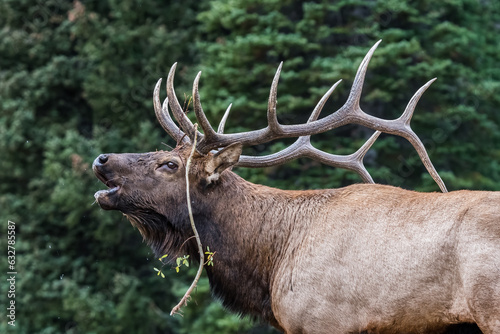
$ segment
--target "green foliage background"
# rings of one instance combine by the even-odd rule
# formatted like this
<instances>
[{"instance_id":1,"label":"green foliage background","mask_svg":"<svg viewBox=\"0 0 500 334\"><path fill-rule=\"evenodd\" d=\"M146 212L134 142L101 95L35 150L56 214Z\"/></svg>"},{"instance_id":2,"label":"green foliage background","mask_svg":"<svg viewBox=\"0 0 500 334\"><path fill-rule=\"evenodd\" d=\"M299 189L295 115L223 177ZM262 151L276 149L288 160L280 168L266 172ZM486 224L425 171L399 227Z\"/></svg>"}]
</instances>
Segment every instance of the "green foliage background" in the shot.
<instances>
[{"instance_id":1,"label":"green foliage background","mask_svg":"<svg viewBox=\"0 0 500 334\"><path fill-rule=\"evenodd\" d=\"M105 212L93 203L93 193L103 187L91 172L91 163L98 154L108 152L151 151L175 144L161 130L153 115L151 96L156 79L166 76L171 64L177 61L176 90L182 102L190 98L192 81L197 71L202 69L201 92L205 110L215 125L230 102L234 109L226 127L228 132L264 127L269 84L280 61L285 61L278 91L280 121L290 124L305 121L317 101L336 80L344 79L322 114L328 114L344 103L361 58L377 40L383 39L369 66L361 107L372 115L390 119L398 117L415 91L432 77L439 77L419 102L412 125L423 140L436 167L450 189L477 189L500 190L500 34L500 3L493 1L460 0L432 1L321 1L231 0L197 1L123 0L119 1L1 0L0 5L0 194L1 248L6 250L7 220L16 222L17 279L16 284L16 333L272 333L270 329L228 314L211 298L205 278L182 317L167 316L188 285L192 274L169 271L165 280L158 278L151 269L158 264L126 219L119 212ZM423 191L438 190L409 144L394 136L382 136L364 161L377 182ZM361 181L356 175L301 159L283 166L258 170L235 170L250 181L288 189L333 188ZM373 131L355 126L348 126L314 137L315 146L336 154L348 154L360 147ZM289 142L282 141L249 149L253 155L277 151ZM13 331L4 316L0 323L0 332ZM1 292L0 306L8 305L5 293ZM6 280L1 280L2 292L7 290ZM7 272L6 261L2 261L2 272Z\"/></svg>"}]
</instances>

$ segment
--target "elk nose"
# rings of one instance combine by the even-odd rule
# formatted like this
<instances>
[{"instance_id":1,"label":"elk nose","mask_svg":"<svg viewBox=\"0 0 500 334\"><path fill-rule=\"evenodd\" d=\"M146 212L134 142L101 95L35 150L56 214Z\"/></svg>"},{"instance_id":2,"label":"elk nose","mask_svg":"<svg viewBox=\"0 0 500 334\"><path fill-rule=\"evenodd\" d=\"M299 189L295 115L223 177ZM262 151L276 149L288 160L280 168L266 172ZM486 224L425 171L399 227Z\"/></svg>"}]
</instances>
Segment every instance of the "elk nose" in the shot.
<instances>
[{"instance_id":1,"label":"elk nose","mask_svg":"<svg viewBox=\"0 0 500 334\"><path fill-rule=\"evenodd\" d=\"M100 164L105 164L108 160L108 155L106 154L103 154L99 155L97 159Z\"/></svg>"}]
</instances>

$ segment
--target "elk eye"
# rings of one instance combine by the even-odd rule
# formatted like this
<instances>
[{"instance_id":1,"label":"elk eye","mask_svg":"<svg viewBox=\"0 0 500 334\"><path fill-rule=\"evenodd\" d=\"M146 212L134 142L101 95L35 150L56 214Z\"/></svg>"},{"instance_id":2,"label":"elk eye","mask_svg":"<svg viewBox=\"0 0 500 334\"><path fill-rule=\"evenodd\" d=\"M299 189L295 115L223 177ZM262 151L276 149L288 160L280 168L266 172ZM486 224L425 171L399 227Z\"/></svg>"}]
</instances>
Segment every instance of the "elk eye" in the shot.
<instances>
[{"instance_id":1,"label":"elk eye","mask_svg":"<svg viewBox=\"0 0 500 334\"><path fill-rule=\"evenodd\" d=\"M175 162L169 161L168 162L160 164L158 168L166 169L167 170L174 171L178 169L178 165Z\"/></svg>"}]
</instances>

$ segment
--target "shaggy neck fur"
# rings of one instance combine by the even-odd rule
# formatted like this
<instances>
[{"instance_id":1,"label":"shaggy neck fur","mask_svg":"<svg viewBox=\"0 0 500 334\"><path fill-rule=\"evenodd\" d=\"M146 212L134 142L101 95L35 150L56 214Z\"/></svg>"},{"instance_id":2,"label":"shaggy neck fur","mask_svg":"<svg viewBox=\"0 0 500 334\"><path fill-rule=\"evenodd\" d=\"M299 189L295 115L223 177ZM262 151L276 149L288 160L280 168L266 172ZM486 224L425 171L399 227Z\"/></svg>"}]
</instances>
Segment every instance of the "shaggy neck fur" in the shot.
<instances>
[{"instance_id":1,"label":"shaggy neck fur","mask_svg":"<svg viewBox=\"0 0 500 334\"><path fill-rule=\"evenodd\" d=\"M310 204L311 195L315 194L325 198L330 197L329 191L283 191L249 183L232 172L225 171L218 182L203 189L192 190L192 195L194 219L204 248L208 247L215 253L213 266L206 267L212 291L222 301L224 306L235 312L263 320L277 325L271 307L271 289L275 272L279 269L281 262L291 255L298 244L292 244L303 240L301 235L309 229L305 225L308 219L297 217L299 213L303 215L313 214L316 206ZM152 213L129 214L129 218L138 228L157 256L169 254L172 259L188 253L192 259L198 259L198 253L189 222L187 211L183 206L174 208L164 215ZM292 222L300 222L302 226L291 226Z\"/></svg>"}]
</instances>

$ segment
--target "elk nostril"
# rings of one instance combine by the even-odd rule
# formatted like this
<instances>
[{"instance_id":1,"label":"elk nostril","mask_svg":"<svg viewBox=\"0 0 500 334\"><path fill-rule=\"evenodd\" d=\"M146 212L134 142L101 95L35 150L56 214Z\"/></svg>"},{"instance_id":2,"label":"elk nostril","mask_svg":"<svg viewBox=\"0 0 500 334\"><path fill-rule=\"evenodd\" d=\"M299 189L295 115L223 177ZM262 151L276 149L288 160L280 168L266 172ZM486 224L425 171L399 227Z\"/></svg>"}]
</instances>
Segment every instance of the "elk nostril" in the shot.
<instances>
[{"instance_id":1,"label":"elk nostril","mask_svg":"<svg viewBox=\"0 0 500 334\"><path fill-rule=\"evenodd\" d=\"M99 163L103 164L107 162L108 160L108 155L106 154L102 154L100 155L99 155L98 159Z\"/></svg>"}]
</instances>

